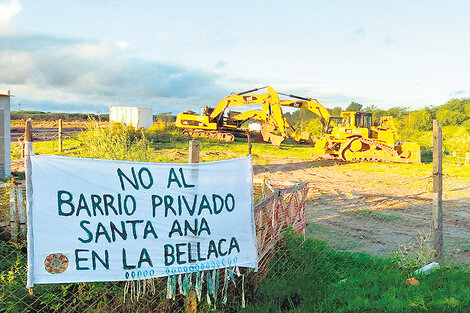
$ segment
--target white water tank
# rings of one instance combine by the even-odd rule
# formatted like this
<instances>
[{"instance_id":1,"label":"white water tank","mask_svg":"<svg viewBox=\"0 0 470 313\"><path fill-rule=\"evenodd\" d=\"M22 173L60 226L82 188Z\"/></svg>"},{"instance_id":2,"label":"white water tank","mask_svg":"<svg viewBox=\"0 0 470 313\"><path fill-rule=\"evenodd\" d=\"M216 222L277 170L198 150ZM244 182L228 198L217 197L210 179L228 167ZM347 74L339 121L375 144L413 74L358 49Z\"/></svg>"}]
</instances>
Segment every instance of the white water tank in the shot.
<instances>
[{"instance_id":1,"label":"white water tank","mask_svg":"<svg viewBox=\"0 0 470 313\"><path fill-rule=\"evenodd\" d=\"M152 126L153 122L153 111L151 107L144 107L122 106L109 106L109 120L112 122L116 122L123 123L126 125L132 126L140 128L148 128Z\"/></svg>"}]
</instances>

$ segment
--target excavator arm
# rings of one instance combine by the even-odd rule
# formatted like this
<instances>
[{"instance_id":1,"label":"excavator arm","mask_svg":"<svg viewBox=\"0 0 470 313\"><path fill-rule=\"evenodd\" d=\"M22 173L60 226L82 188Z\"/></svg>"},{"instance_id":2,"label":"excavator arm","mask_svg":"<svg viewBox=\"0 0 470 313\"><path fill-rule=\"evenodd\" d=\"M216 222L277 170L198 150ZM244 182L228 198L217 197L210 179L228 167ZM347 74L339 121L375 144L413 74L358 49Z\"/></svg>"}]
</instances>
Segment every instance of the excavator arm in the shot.
<instances>
[{"instance_id":1,"label":"excavator arm","mask_svg":"<svg viewBox=\"0 0 470 313\"><path fill-rule=\"evenodd\" d=\"M279 105L287 106L300 109L304 109L312 112L319 116L320 120L324 127L326 126L331 115L328 110L315 99L296 96L291 94L287 94L279 93L279 94L283 95L300 100L301 101L291 100L281 100Z\"/></svg>"},{"instance_id":2,"label":"excavator arm","mask_svg":"<svg viewBox=\"0 0 470 313\"><path fill-rule=\"evenodd\" d=\"M286 99L280 100L277 92L269 86L267 86L267 93L264 95L266 100L263 104L262 110L253 110L242 113L233 117L234 120L244 120L253 119L260 120L262 124L262 133L264 141L276 142L278 146L286 137L290 137L298 142L311 140L309 134L304 133L300 134L287 122L283 115L282 106L286 106L300 109L304 109L312 112L319 116L324 127L327 125L330 115L329 111L314 99L301 97L290 94L279 94L297 99L299 100L288 100ZM257 88L247 92L252 92L258 90ZM272 131L277 131L275 132L281 135L275 135Z\"/></svg>"},{"instance_id":3,"label":"excavator arm","mask_svg":"<svg viewBox=\"0 0 470 313\"><path fill-rule=\"evenodd\" d=\"M187 132L198 131L198 133L206 131L212 132L221 130L227 127L231 129L239 127L240 123L235 123L233 126L230 121L237 121L241 122L249 119L253 119L261 121L262 127L262 134L265 141L269 141L278 146L285 138L290 137L297 141L308 141L310 137L305 134L298 134L283 116L282 106L286 106L308 110L318 115L325 126L330 115L327 109L315 100L310 98L306 98L293 95L284 95L297 100L279 100L279 94L271 86L261 87L231 95L224 98L212 109L210 108L204 115L197 115L192 112L187 112L178 114L176 122L176 126L185 128ZM248 111L232 116L228 119L224 119L224 114L228 108L236 106L252 105L261 104L261 109ZM262 89L266 89L266 93L254 94L253 93Z\"/></svg>"},{"instance_id":4,"label":"excavator arm","mask_svg":"<svg viewBox=\"0 0 470 313\"><path fill-rule=\"evenodd\" d=\"M224 113L227 108L234 106L248 105L261 104L267 104L279 101L278 94L274 89L269 86L265 87L257 88L243 92L228 96L221 100L216 106L210 115L209 119L213 120L217 118ZM267 88L267 92L263 94L256 94L246 95L249 93L257 91L266 88Z\"/></svg>"}]
</instances>

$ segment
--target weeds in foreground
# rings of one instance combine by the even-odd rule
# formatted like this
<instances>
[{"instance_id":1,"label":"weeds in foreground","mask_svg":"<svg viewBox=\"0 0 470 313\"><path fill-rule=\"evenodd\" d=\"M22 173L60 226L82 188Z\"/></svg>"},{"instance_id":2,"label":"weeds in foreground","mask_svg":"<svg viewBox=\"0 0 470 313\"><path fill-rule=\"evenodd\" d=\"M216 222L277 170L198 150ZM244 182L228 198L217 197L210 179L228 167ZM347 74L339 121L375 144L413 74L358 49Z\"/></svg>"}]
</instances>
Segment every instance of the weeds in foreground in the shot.
<instances>
[{"instance_id":1,"label":"weeds in foreground","mask_svg":"<svg viewBox=\"0 0 470 313\"><path fill-rule=\"evenodd\" d=\"M454 268L441 269L426 276L416 277L421 283L417 286L408 285L406 281L416 268L402 269L394 259L382 259L363 254L339 252L331 250L322 242L312 239L303 239L289 234L284 237L283 243L270 260L267 277L259 287L253 303L247 308L247 312L468 312L470 308L470 273Z\"/></svg>"},{"instance_id":2,"label":"weeds in foreground","mask_svg":"<svg viewBox=\"0 0 470 313\"><path fill-rule=\"evenodd\" d=\"M266 278L258 286L257 291L247 285L246 294L250 302L244 312L468 312L470 308L470 276L468 272L455 268L447 268L436 271L427 276L417 277L420 282L418 286L407 285L406 280L416 268L403 269L392 259L378 259L365 254L346 253L330 250L325 243L316 240L297 237L292 233L287 233L273 253L267 264ZM165 300L166 279L155 280L155 295L143 295L139 300L132 302L125 294L125 284L121 282L113 283L90 283L47 285L39 285L35 287L33 296L29 295L25 287L26 277L26 252L21 248L0 240L0 311L10 312L33 311L72 311L89 312L108 311L131 312L142 311L176 312L184 310L182 296L176 302ZM232 299L236 301L229 306L217 305L217 312L233 312L241 310L239 299ZM203 300L200 304L201 312L210 311Z\"/></svg>"},{"instance_id":3,"label":"weeds in foreground","mask_svg":"<svg viewBox=\"0 0 470 313\"><path fill-rule=\"evenodd\" d=\"M398 251L394 253L394 257L399 266L405 269L410 269L414 268L421 267L434 261L434 256L436 251L433 246L432 238L430 238L431 234L424 232L420 232L416 237L416 241L405 245L401 246Z\"/></svg>"}]
</instances>

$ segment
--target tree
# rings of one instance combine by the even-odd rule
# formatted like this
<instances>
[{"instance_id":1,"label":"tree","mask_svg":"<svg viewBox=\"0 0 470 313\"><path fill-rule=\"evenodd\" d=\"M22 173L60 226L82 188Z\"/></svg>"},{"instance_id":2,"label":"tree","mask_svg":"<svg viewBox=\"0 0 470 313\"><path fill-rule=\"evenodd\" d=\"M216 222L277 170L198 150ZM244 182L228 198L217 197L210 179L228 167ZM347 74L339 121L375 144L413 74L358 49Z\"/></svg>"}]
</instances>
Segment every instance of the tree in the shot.
<instances>
[{"instance_id":1,"label":"tree","mask_svg":"<svg viewBox=\"0 0 470 313\"><path fill-rule=\"evenodd\" d=\"M470 117L470 99L466 99L469 100L469 103L466 103L464 107L465 114L469 117Z\"/></svg>"},{"instance_id":2,"label":"tree","mask_svg":"<svg viewBox=\"0 0 470 313\"><path fill-rule=\"evenodd\" d=\"M371 105L364 108L365 113L366 112L369 113L373 113L373 112L378 110L378 107L375 105Z\"/></svg>"},{"instance_id":3,"label":"tree","mask_svg":"<svg viewBox=\"0 0 470 313\"><path fill-rule=\"evenodd\" d=\"M404 121L405 123L405 127L412 129L423 131L428 131L432 129L432 117L430 112L426 110L416 110L418 111L413 111L408 114Z\"/></svg>"},{"instance_id":4,"label":"tree","mask_svg":"<svg viewBox=\"0 0 470 313\"><path fill-rule=\"evenodd\" d=\"M323 127L319 119L312 119L306 124L305 131L306 131L311 134L309 135L313 138L316 137L320 137L320 136L322 133Z\"/></svg>"},{"instance_id":5,"label":"tree","mask_svg":"<svg viewBox=\"0 0 470 313\"><path fill-rule=\"evenodd\" d=\"M408 108L404 107L394 107L384 112L388 115L392 116L397 119L400 119L404 117L408 114Z\"/></svg>"},{"instance_id":6,"label":"tree","mask_svg":"<svg viewBox=\"0 0 470 313\"><path fill-rule=\"evenodd\" d=\"M452 99L443 105L439 107L436 112L436 118L441 122L443 126L450 125L460 125L467 120L470 119L470 98L465 98L463 99Z\"/></svg>"},{"instance_id":7,"label":"tree","mask_svg":"<svg viewBox=\"0 0 470 313\"><path fill-rule=\"evenodd\" d=\"M353 102L350 103L346 109L346 111L353 111L360 112L363 106L363 105L353 101Z\"/></svg>"},{"instance_id":8,"label":"tree","mask_svg":"<svg viewBox=\"0 0 470 313\"><path fill-rule=\"evenodd\" d=\"M165 123L173 123L176 119L177 118L170 113L172 112L167 112L163 113L159 113L155 115L154 116L154 121L156 121L160 120L164 122Z\"/></svg>"},{"instance_id":9,"label":"tree","mask_svg":"<svg viewBox=\"0 0 470 313\"><path fill-rule=\"evenodd\" d=\"M470 135L470 119L469 119L467 120L466 121L462 123L462 125Z\"/></svg>"},{"instance_id":10,"label":"tree","mask_svg":"<svg viewBox=\"0 0 470 313\"><path fill-rule=\"evenodd\" d=\"M447 102L443 105L439 107L439 110L444 110L457 111L461 113L465 113L465 105L470 102L469 101L470 99L466 98L462 99L452 99Z\"/></svg>"},{"instance_id":11,"label":"tree","mask_svg":"<svg viewBox=\"0 0 470 313\"><path fill-rule=\"evenodd\" d=\"M441 109L440 107L436 113L436 117L439 122L444 126L455 125L459 125L467 119L469 118L464 114L458 111L456 111L445 109Z\"/></svg>"},{"instance_id":12,"label":"tree","mask_svg":"<svg viewBox=\"0 0 470 313\"><path fill-rule=\"evenodd\" d=\"M336 107L334 108L330 110L329 110L331 115L334 116L340 116L341 111L342 113L342 108L340 107Z\"/></svg>"}]
</instances>

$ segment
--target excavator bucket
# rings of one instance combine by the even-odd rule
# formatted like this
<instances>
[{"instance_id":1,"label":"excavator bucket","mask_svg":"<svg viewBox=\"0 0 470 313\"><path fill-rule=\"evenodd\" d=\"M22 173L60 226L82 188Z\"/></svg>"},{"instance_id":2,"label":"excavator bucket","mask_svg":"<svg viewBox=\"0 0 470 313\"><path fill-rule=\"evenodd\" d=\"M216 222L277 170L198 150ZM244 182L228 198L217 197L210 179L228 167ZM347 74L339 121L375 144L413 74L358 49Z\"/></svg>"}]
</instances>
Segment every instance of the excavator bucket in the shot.
<instances>
[{"instance_id":1,"label":"excavator bucket","mask_svg":"<svg viewBox=\"0 0 470 313\"><path fill-rule=\"evenodd\" d=\"M312 139L311 138L310 133L306 131L305 131L300 134L300 141L311 143L313 143Z\"/></svg>"},{"instance_id":2,"label":"excavator bucket","mask_svg":"<svg viewBox=\"0 0 470 313\"><path fill-rule=\"evenodd\" d=\"M270 141L274 146L279 147L282 142L284 141L285 137L272 133L272 131L276 128L272 125L267 123L263 123L261 126L261 131L262 137L265 142L269 142Z\"/></svg>"},{"instance_id":3,"label":"excavator bucket","mask_svg":"<svg viewBox=\"0 0 470 313\"><path fill-rule=\"evenodd\" d=\"M276 135L271 133L270 138L271 142L274 146L279 147L282 142L283 142L285 138L282 136Z\"/></svg>"},{"instance_id":4,"label":"excavator bucket","mask_svg":"<svg viewBox=\"0 0 470 313\"><path fill-rule=\"evenodd\" d=\"M269 142L271 136L271 132L274 128L274 126L270 124L266 123L262 123L264 124L261 124L261 134L264 142Z\"/></svg>"}]
</instances>

